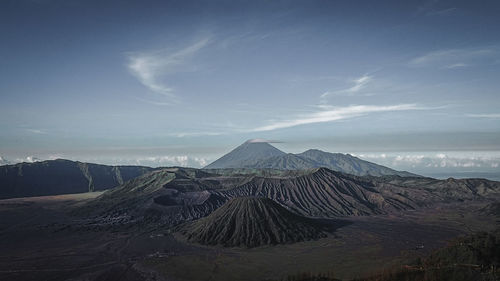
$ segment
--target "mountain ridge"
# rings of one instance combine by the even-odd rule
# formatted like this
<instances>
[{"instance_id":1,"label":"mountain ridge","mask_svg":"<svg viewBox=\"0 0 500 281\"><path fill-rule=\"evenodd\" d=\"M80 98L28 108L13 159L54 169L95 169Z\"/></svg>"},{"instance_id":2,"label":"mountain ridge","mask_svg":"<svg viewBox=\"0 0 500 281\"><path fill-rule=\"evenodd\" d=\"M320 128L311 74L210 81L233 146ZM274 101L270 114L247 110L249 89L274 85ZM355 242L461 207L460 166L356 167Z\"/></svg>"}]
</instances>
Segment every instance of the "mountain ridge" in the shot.
<instances>
[{"instance_id":1,"label":"mountain ridge","mask_svg":"<svg viewBox=\"0 0 500 281\"><path fill-rule=\"evenodd\" d=\"M243 168L256 169L298 170L324 167L336 171L359 176L377 176L396 175L406 177L414 177L419 175L404 171L398 171L378 164L363 160L349 154L335 153L325 152L318 149L310 149L298 154L286 153L263 141L259 142L252 142L249 140L203 168L206 169Z\"/></svg>"},{"instance_id":2,"label":"mountain ridge","mask_svg":"<svg viewBox=\"0 0 500 281\"><path fill-rule=\"evenodd\" d=\"M192 168L167 168L147 173L107 192L89 203L81 211L96 218L98 225L117 224L115 222L136 224L141 221L154 221L156 227L160 225L168 228L189 221L205 217L228 201L240 197L265 197L271 199L295 214L306 217L319 218L332 218L350 216L363 216L395 213L406 210L414 210L435 204L490 199L500 196L500 182L484 180L437 180L432 178L391 176L379 177L349 175L324 168L317 168L304 171L277 171L273 174L267 173L261 174L259 169L255 173L241 174L239 170L217 171L218 173L198 173Z\"/></svg>"},{"instance_id":3,"label":"mountain ridge","mask_svg":"<svg viewBox=\"0 0 500 281\"><path fill-rule=\"evenodd\" d=\"M26 162L10 165L0 166L0 199L21 197L53 195L88 192L105 190L120 185L129 180L153 170L153 168L138 166L112 166L81 162L62 159L55 159L30 163Z\"/></svg>"}]
</instances>

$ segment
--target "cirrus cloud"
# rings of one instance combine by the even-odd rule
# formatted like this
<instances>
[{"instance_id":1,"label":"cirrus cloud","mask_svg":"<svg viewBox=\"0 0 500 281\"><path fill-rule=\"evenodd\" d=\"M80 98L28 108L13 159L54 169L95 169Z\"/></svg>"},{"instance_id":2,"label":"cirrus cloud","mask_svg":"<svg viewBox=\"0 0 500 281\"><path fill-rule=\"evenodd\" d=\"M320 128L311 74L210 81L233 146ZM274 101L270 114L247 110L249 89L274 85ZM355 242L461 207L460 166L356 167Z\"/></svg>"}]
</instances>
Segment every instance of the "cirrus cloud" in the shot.
<instances>
[{"instance_id":1,"label":"cirrus cloud","mask_svg":"<svg viewBox=\"0 0 500 281\"><path fill-rule=\"evenodd\" d=\"M165 49L147 53L131 53L127 54L128 58L128 64L127 66L133 76L137 78L141 84L145 86L153 92L163 95L169 98L176 98L173 88L166 84L162 79L163 76L180 71L181 66L186 63L186 61L210 43L210 38L204 38L188 46L173 52L169 49Z\"/></svg>"},{"instance_id":2,"label":"cirrus cloud","mask_svg":"<svg viewBox=\"0 0 500 281\"><path fill-rule=\"evenodd\" d=\"M257 132L262 131L268 131L298 126L308 124L320 123L337 121L367 115L367 114L398 111L423 110L435 109L436 108L423 107L416 104L398 104L396 105L386 105L382 106L376 105L355 105L343 107L322 106L322 110L298 116L292 119L277 121L271 121L270 124L258 127L249 131Z\"/></svg>"},{"instance_id":3,"label":"cirrus cloud","mask_svg":"<svg viewBox=\"0 0 500 281\"><path fill-rule=\"evenodd\" d=\"M412 67L439 67L447 69L453 69L485 64L491 64L492 60L500 56L500 48L497 46L488 46L486 47L467 48L457 49L443 49L429 52L420 56L416 57L409 61L408 65Z\"/></svg>"},{"instance_id":4,"label":"cirrus cloud","mask_svg":"<svg viewBox=\"0 0 500 281\"><path fill-rule=\"evenodd\" d=\"M468 117L477 118L481 118L496 119L500 119L500 113L494 113L490 114L467 114Z\"/></svg>"},{"instance_id":5,"label":"cirrus cloud","mask_svg":"<svg viewBox=\"0 0 500 281\"><path fill-rule=\"evenodd\" d=\"M330 92L332 91L328 91L324 93L319 97L321 98L325 98L332 95L341 94L346 94L351 95L360 91L370 82L373 80L373 76L365 75L351 81L353 84L352 86L346 89Z\"/></svg>"}]
</instances>

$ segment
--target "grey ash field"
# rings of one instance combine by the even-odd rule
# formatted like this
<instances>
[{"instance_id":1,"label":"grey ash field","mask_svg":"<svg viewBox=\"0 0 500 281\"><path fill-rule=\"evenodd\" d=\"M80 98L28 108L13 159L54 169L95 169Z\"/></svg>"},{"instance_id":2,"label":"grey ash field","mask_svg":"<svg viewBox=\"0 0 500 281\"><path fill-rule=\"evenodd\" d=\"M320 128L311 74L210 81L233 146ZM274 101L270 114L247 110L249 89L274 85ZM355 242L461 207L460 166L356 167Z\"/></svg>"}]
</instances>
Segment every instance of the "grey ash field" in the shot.
<instances>
[{"instance_id":1,"label":"grey ash field","mask_svg":"<svg viewBox=\"0 0 500 281\"><path fill-rule=\"evenodd\" d=\"M206 169L178 168L145 169L141 168L126 168L136 176L107 191L6 199L0 201L0 280L281 280L298 273L330 274L344 280L368 276L384 269L405 265L444 246L453 238L482 231L491 231L499 226L498 201L500 197L500 183L483 179L438 180L393 170L346 155L313 151L298 156L278 153L268 144L246 144ZM85 172L83 186L97 185L99 181L117 179L117 168L99 168ZM255 163L250 167L238 165L237 158L246 159L244 163ZM271 155L266 159L251 159L250 155ZM19 175L19 166L4 168ZM271 163L276 169L262 168L260 163ZM24 192L20 188L34 187L26 184L17 188L15 195ZM6 172L14 184L20 181ZM45 162L40 170L55 164ZM38 191L42 192L43 184L37 182ZM81 177L75 167L73 177ZM35 164L30 169L40 169Z\"/></svg>"}]
</instances>

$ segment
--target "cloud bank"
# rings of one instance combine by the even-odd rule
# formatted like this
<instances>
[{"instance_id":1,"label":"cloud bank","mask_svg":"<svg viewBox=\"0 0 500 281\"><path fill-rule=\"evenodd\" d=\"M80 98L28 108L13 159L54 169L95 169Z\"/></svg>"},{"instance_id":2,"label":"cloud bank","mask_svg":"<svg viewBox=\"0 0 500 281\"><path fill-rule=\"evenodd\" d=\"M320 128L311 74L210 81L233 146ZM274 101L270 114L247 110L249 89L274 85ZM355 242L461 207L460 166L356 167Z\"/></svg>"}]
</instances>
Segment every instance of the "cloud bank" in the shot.
<instances>
[{"instance_id":1,"label":"cloud bank","mask_svg":"<svg viewBox=\"0 0 500 281\"><path fill-rule=\"evenodd\" d=\"M132 159L123 159L119 160L120 162L133 163L137 165L146 166L156 167L165 166L174 166L189 167L200 168L205 166L209 164L210 160L202 157L191 157L187 155L183 155L171 156L165 155L167 156L157 156L139 157Z\"/></svg>"},{"instance_id":2,"label":"cloud bank","mask_svg":"<svg viewBox=\"0 0 500 281\"><path fill-rule=\"evenodd\" d=\"M69 156L70 160L108 165L134 165L156 167L166 167L173 166L188 167L201 168L207 165L214 160L210 158L182 155L163 155L159 156L144 156L122 157L92 158L84 158L72 159L74 158ZM29 156L22 158L7 159L4 157L0 156L0 165L9 165L19 163L33 163L48 160L62 159L69 158L58 155L49 156L40 158L33 156Z\"/></svg>"},{"instance_id":3,"label":"cloud bank","mask_svg":"<svg viewBox=\"0 0 500 281\"><path fill-rule=\"evenodd\" d=\"M477 170L490 171L497 171L500 164L500 153L496 151L474 152L460 151L462 152L449 152L427 153L378 153L356 154L357 157L383 165L389 166L396 169L403 169L416 172L423 171L439 172L440 171L473 171Z\"/></svg>"}]
</instances>

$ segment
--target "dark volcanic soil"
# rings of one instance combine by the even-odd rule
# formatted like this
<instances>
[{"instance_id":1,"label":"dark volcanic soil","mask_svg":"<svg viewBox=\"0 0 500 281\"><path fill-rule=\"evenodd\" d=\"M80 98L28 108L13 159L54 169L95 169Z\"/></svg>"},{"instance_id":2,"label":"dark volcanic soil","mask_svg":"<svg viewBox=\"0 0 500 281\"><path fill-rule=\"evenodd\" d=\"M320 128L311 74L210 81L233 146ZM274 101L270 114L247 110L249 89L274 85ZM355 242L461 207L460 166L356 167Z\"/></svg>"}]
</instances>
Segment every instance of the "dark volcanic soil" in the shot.
<instances>
[{"instance_id":1,"label":"dark volcanic soil","mask_svg":"<svg viewBox=\"0 0 500 281\"><path fill-rule=\"evenodd\" d=\"M131 224L128 228L102 228L68 215L69 211L88 198L88 194L35 198L0 200L0 280L123 280L127 281L144 280L244 280L264 280L284 278L288 275L303 272L323 273L332 271L336 277L344 279L361 276L377 271L386 266L399 265L410 259L427 254L434 249L444 246L448 240L462 234L483 230L490 230L498 226L497 217L485 215L480 211L488 202L471 202L441 205L434 208L405 212L393 216L383 215L367 217L354 217L340 220L343 224L325 238L297 243L251 248L229 248L195 245L178 239L161 226L155 226L145 229L138 225Z\"/></svg>"},{"instance_id":2,"label":"dark volcanic soil","mask_svg":"<svg viewBox=\"0 0 500 281\"><path fill-rule=\"evenodd\" d=\"M155 256L175 255L179 252L188 253L195 249L198 254L204 251L178 242L166 231L160 231L154 234L135 228L120 231L93 229L87 225L85 221L79 221L68 215L68 211L89 198L93 194L77 194L73 195L53 196L0 200L0 280L49 280L53 281L74 280L121 280L128 281L151 280L168 280L158 276L153 272L140 266L139 262L144 259ZM94 197L100 194L95 192Z\"/></svg>"}]
</instances>

